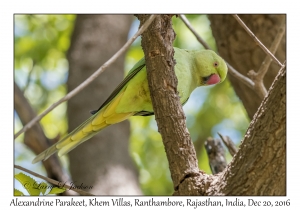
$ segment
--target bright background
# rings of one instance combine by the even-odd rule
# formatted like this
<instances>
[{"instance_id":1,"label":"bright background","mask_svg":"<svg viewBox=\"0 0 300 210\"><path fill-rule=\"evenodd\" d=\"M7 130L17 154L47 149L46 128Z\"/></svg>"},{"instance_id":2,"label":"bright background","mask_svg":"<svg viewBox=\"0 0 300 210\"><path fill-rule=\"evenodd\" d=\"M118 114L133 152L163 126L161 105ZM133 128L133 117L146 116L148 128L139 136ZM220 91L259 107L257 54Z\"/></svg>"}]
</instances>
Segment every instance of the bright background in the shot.
<instances>
[{"instance_id":1,"label":"bright background","mask_svg":"<svg viewBox=\"0 0 300 210\"><path fill-rule=\"evenodd\" d=\"M74 25L75 15L14 15L14 79L38 114L41 112L66 94L66 83L68 76L68 62L66 58L66 53L70 44L70 38ZM200 169L211 174L206 153L203 146L204 140L209 136L219 138L217 132L229 136L238 145L244 134L250 122L241 102L227 79L222 84L211 87L202 87L195 90L184 107L187 120L187 126L190 132L198 157ZM153 117L131 117L130 153L139 170L139 179L144 195L172 195L172 183L165 153L160 134L157 131L156 122ZM66 103L63 103L42 119L41 124L48 138L55 138L60 132L61 136L67 133ZM192 50L203 48L179 18L173 17L173 26L177 35L173 46ZM35 155L23 143L23 134L15 142L15 163L38 173L46 175L41 163L32 166L31 162ZM216 45L210 29L210 23L206 15L186 15L200 36L217 52ZM139 59L143 56L139 37L127 51L124 67L124 76ZM136 18L132 23L128 38L138 30L139 22ZM15 111L14 125L15 133L23 127ZM68 168L68 160L65 156L62 160L65 167ZM23 188L15 180L15 187L23 192ZM227 161L231 161L231 156L227 154Z\"/></svg>"}]
</instances>

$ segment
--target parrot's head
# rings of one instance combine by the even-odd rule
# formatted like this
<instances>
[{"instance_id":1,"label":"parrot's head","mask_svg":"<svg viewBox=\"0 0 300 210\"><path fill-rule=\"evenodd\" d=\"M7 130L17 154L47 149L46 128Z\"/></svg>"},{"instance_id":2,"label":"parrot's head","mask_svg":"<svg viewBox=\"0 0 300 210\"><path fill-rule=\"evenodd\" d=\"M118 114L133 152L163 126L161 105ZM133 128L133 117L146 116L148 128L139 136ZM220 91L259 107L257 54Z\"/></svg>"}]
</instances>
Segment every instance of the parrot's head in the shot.
<instances>
[{"instance_id":1,"label":"parrot's head","mask_svg":"<svg viewBox=\"0 0 300 210\"><path fill-rule=\"evenodd\" d=\"M224 60L213 51L211 50L204 50L196 52L195 59L197 75L201 75L198 79L198 84L203 85L212 85L220 83L224 81L226 77L228 69L226 64Z\"/></svg>"}]
</instances>

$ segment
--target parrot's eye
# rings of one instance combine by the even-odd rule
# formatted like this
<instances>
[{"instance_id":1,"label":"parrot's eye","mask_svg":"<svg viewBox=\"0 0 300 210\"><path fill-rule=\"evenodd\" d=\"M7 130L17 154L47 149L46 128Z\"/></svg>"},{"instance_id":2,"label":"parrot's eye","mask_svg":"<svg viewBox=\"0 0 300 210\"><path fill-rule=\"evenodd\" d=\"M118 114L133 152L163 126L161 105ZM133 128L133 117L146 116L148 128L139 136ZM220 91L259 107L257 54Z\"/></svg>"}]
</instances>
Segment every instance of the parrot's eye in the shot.
<instances>
[{"instance_id":1,"label":"parrot's eye","mask_svg":"<svg viewBox=\"0 0 300 210\"><path fill-rule=\"evenodd\" d=\"M219 64L216 60L213 64L214 67L218 67L219 65Z\"/></svg>"}]
</instances>

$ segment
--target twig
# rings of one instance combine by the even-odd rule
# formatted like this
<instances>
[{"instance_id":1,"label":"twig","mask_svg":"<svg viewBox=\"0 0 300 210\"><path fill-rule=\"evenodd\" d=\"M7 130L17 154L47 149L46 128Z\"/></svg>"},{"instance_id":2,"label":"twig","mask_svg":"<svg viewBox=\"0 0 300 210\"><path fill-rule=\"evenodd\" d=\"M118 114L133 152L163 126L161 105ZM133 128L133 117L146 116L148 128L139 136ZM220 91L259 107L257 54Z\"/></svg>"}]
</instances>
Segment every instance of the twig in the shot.
<instances>
[{"instance_id":1,"label":"twig","mask_svg":"<svg viewBox=\"0 0 300 210\"><path fill-rule=\"evenodd\" d=\"M262 99L267 95L267 91L264 85L263 80L264 77L267 72L272 61L272 59L271 57L267 55L262 63L259 70L256 72L253 70L249 71L248 75L249 75L254 82L254 87L256 91L260 96ZM270 52L273 54L275 54L281 41L285 31L285 21L282 21L282 22L278 30L278 32L270 48Z\"/></svg>"},{"instance_id":2,"label":"twig","mask_svg":"<svg viewBox=\"0 0 300 210\"><path fill-rule=\"evenodd\" d=\"M213 174L216 174L223 171L225 168L227 164L225 154L224 148L222 146L220 140L209 137L205 142L205 148L209 158L209 163L211 170Z\"/></svg>"},{"instance_id":3,"label":"twig","mask_svg":"<svg viewBox=\"0 0 300 210\"><path fill-rule=\"evenodd\" d=\"M252 80L245 76L241 74L236 70L227 62L225 61L228 67L229 71L230 74L238 79L247 86L252 89L254 89L254 83ZM200 37L191 25L187 18L183 15L181 13L180 17L181 19L185 24L191 31L196 37L199 42L203 45L205 49L211 49L207 43Z\"/></svg>"},{"instance_id":4,"label":"twig","mask_svg":"<svg viewBox=\"0 0 300 210\"><path fill-rule=\"evenodd\" d=\"M198 35L194 28L193 28L188 20L185 15L182 14L178 16L180 17L180 18L191 31L196 37L199 42L203 45L205 49L211 49L207 43Z\"/></svg>"},{"instance_id":5,"label":"twig","mask_svg":"<svg viewBox=\"0 0 300 210\"><path fill-rule=\"evenodd\" d=\"M254 34L246 25L239 17L238 15L233 15L233 16L246 31L254 40L263 50L265 53L272 57L273 60L276 61L279 66L282 67L282 65L278 59L266 48L263 44Z\"/></svg>"},{"instance_id":6,"label":"twig","mask_svg":"<svg viewBox=\"0 0 300 210\"><path fill-rule=\"evenodd\" d=\"M270 52L274 54L275 54L277 50L285 32L285 22L284 19L278 29L278 32L270 48ZM263 78L267 71L270 64L272 60L269 56L266 56L266 57L263 63L257 73L258 73L259 76ZM283 63L281 67L284 65Z\"/></svg>"},{"instance_id":7,"label":"twig","mask_svg":"<svg viewBox=\"0 0 300 210\"><path fill-rule=\"evenodd\" d=\"M228 149L228 150L231 155L232 156L233 156L237 153L238 149L237 148L231 139L227 136L224 137L224 136L219 133L218 134L225 145Z\"/></svg>"},{"instance_id":8,"label":"twig","mask_svg":"<svg viewBox=\"0 0 300 210\"><path fill-rule=\"evenodd\" d=\"M16 168L26 172L32 175L42 179L52 184L57 186L61 186L61 182L51 179L47 177L45 177L32 171L22 167L18 165L14 165L14 168ZM94 195L85 191L78 189L77 189L66 184L64 184L64 187L68 189L69 190L75 191L76 192L80 194L80 195L89 196L94 196Z\"/></svg>"},{"instance_id":9,"label":"twig","mask_svg":"<svg viewBox=\"0 0 300 210\"><path fill-rule=\"evenodd\" d=\"M122 48L117 52L107 61L95 72L87 79L73 90L70 92L65 96L58 101L54 103L43 112L39 115L33 119L23 127L20 131L15 134L14 138L16 138L21 134L26 131L30 128L37 122L43 118L43 117L60 104L70 99L82 90L87 86L94 80L109 66L123 53L125 52L138 36L144 32L155 18L158 16L156 15L151 15L144 25L142 25L134 36L128 40Z\"/></svg>"},{"instance_id":10,"label":"twig","mask_svg":"<svg viewBox=\"0 0 300 210\"><path fill-rule=\"evenodd\" d=\"M229 71L230 74L238 79L244 84L248 87L253 90L254 88L254 82L252 80L245 76L240 73L236 70L226 61L225 61L228 67Z\"/></svg>"}]
</instances>

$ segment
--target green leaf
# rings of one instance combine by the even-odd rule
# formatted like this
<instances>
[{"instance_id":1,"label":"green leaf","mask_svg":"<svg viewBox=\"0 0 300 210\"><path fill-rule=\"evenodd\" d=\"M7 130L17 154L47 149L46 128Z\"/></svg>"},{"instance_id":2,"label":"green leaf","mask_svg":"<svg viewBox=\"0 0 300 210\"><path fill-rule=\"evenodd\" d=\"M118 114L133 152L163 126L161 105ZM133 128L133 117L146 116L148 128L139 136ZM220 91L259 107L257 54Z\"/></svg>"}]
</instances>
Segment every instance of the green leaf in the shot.
<instances>
[{"instance_id":1,"label":"green leaf","mask_svg":"<svg viewBox=\"0 0 300 210\"><path fill-rule=\"evenodd\" d=\"M47 194L57 194L62 193L66 191L66 188L63 188L55 187L53 188L52 188L50 192Z\"/></svg>"},{"instance_id":2,"label":"green leaf","mask_svg":"<svg viewBox=\"0 0 300 210\"><path fill-rule=\"evenodd\" d=\"M20 191L16 189L14 189L14 196L24 196L23 192Z\"/></svg>"},{"instance_id":3,"label":"green leaf","mask_svg":"<svg viewBox=\"0 0 300 210\"><path fill-rule=\"evenodd\" d=\"M14 176L22 185L28 192L31 195L40 195L40 190L38 189L38 185L36 181L32 178L31 177L26 175L22 173L19 173Z\"/></svg>"}]
</instances>

